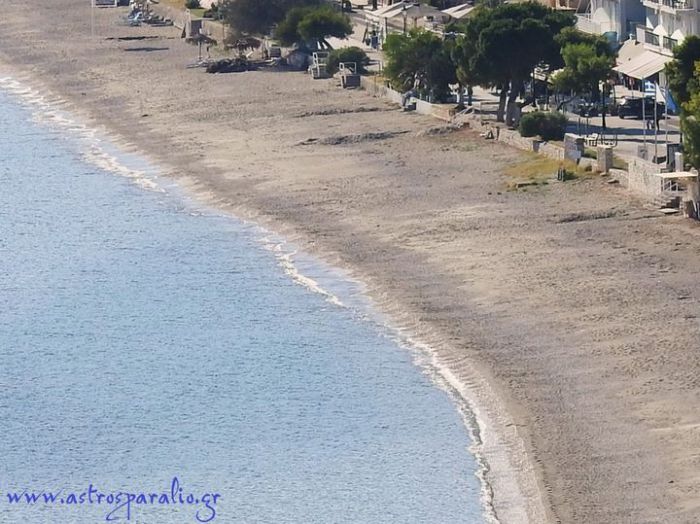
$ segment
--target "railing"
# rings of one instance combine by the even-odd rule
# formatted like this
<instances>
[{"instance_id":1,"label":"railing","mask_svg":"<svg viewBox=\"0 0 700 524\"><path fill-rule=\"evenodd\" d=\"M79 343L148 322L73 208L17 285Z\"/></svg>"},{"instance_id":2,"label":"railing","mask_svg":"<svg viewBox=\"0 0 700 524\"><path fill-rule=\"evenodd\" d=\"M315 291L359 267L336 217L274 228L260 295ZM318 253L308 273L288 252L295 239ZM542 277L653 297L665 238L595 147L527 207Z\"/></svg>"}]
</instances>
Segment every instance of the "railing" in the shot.
<instances>
[{"instance_id":1,"label":"railing","mask_svg":"<svg viewBox=\"0 0 700 524\"><path fill-rule=\"evenodd\" d=\"M661 3L665 6L680 10L685 9L691 8L687 1L683 0L661 0Z\"/></svg>"},{"instance_id":2,"label":"railing","mask_svg":"<svg viewBox=\"0 0 700 524\"><path fill-rule=\"evenodd\" d=\"M664 36L663 39L663 48L672 51L678 43L678 41L669 37Z\"/></svg>"},{"instance_id":3,"label":"railing","mask_svg":"<svg viewBox=\"0 0 700 524\"><path fill-rule=\"evenodd\" d=\"M692 9L692 5L686 0L643 0L643 3L652 4L662 5L670 8L676 10Z\"/></svg>"},{"instance_id":4,"label":"railing","mask_svg":"<svg viewBox=\"0 0 700 524\"><path fill-rule=\"evenodd\" d=\"M578 30L585 33L594 34L601 34L601 29L600 24L591 20L590 15L582 15L577 15L577 21L576 26Z\"/></svg>"},{"instance_id":5,"label":"railing","mask_svg":"<svg viewBox=\"0 0 700 524\"><path fill-rule=\"evenodd\" d=\"M659 36L655 34L651 31L645 31L644 36L644 43L656 46L658 47L660 45L660 41Z\"/></svg>"},{"instance_id":6,"label":"railing","mask_svg":"<svg viewBox=\"0 0 700 524\"><path fill-rule=\"evenodd\" d=\"M607 32L615 32L619 31L612 22L606 22L602 23L591 19L590 14L576 14L577 20L576 26L579 31L591 34L603 34Z\"/></svg>"}]
</instances>

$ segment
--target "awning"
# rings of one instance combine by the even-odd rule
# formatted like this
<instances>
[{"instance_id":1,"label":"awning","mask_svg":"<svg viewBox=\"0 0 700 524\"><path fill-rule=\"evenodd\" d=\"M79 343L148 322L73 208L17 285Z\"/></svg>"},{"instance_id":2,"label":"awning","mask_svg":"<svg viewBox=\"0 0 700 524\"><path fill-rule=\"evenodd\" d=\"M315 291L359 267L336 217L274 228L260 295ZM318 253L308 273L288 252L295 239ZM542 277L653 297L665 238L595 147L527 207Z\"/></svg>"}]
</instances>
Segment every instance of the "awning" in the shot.
<instances>
[{"instance_id":1,"label":"awning","mask_svg":"<svg viewBox=\"0 0 700 524\"><path fill-rule=\"evenodd\" d=\"M698 179L698 174L690 172L684 171L680 171L678 172L658 173L653 175L666 180L679 179Z\"/></svg>"},{"instance_id":2,"label":"awning","mask_svg":"<svg viewBox=\"0 0 700 524\"><path fill-rule=\"evenodd\" d=\"M404 1L390 5L385 6L380 8L375 11L366 11L366 15L370 18L378 19L383 18L385 13L398 9L403 8L401 7L408 4L408 2L402 2Z\"/></svg>"},{"instance_id":3,"label":"awning","mask_svg":"<svg viewBox=\"0 0 700 524\"><path fill-rule=\"evenodd\" d=\"M671 61L673 58L649 51L644 51L642 54L614 68L615 71L625 75L639 80L649 78L664 69L665 64Z\"/></svg>"},{"instance_id":4,"label":"awning","mask_svg":"<svg viewBox=\"0 0 700 524\"><path fill-rule=\"evenodd\" d=\"M476 8L474 5L466 4L462 4L451 8L445 9L442 12L448 15L453 18L457 19L461 19L465 18Z\"/></svg>"},{"instance_id":5,"label":"awning","mask_svg":"<svg viewBox=\"0 0 700 524\"><path fill-rule=\"evenodd\" d=\"M627 39L623 44L618 51L617 62L618 66L631 60L642 54L645 50L643 44L634 39Z\"/></svg>"}]
</instances>

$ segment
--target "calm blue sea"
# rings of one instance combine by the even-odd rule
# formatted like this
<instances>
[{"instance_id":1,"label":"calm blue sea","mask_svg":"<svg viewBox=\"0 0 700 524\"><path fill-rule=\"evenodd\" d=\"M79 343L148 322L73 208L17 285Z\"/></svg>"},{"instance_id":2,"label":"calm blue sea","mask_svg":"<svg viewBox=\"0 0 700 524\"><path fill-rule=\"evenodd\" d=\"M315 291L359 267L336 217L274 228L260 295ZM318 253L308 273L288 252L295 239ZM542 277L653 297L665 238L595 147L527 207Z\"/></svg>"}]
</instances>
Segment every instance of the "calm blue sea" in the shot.
<instances>
[{"instance_id":1,"label":"calm blue sea","mask_svg":"<svg viewBox=\"0 0 700 524\"><path fill-rule=\"evenodd\" d=\"M469 452L470 439L456 405L413 361L411 352L399 346L381 325L354 308L340 306L293 280L275 252L261 243L259 230L195 205L164 184L157 191L145 189L133 179L100 168L85 158L86 143L62 127L36 121L35 111L7 92L0 92L0 523L96 523L108 520L161 524L205 521L227 523L477 524L483 521L476 461ZM352 284L337 286L352 295Z\"/></svg>"}]
</instances>

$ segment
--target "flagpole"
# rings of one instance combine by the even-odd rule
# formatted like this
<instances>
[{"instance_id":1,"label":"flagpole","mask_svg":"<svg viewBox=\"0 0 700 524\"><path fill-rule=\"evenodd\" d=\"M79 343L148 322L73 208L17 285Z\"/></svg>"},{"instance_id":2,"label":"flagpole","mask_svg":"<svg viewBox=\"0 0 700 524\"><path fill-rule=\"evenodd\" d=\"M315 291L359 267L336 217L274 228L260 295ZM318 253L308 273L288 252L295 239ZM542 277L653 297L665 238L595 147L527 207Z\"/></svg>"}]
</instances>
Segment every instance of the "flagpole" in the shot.
<instances>
[{"instance_id":1,"label":"flagpole","mask_svg":"<svg viewBox=\"0 0 700 524\"><path fill-rule=\"evenodd\" d=\"M654 159L655 163L657 162L658 152L658 119L657 96L657 83L654 83L654 116Z\"/></svg>"},{"instance_id":2,"label":"flagpole","mask_svg":"<svg viewBox=\"0 0 700 524\"><path fill-rule=\"evenodd\" d=\"M648 126L646 118L646 112L645 108L646 104L646 91L645 93L646 85L646 78L642 78L642 117L644 126L643 131L643 140L644 148L645 160L648 160L648 152L646 151L647 139L647 128Z\"/></svg>"},{"instance_id":3,"label":"flagpole","mask_svg":"<svg viewBox=\"0 0 700 524\"><path fill-rule=\"evenodd\" d=\"M95 34L95 17L94 12L95 4L95 0L90 0L91 10L91 35L94 40Z\"/></svg>"},{"instance_id":4,"label":"flagpole","mask_svg":"<svg viewBox=\"0 0 700 524\"><path fill-rule=\"evenodd\" d=\"M669 134L669 95L668 78L666 78L666 82L664 94L665 110L665 139L667 146L667 150L668 152ZM674 169L677 171L679 169ZM668 164L668 158L667 161Z\"/></svg>"}]
</instances>

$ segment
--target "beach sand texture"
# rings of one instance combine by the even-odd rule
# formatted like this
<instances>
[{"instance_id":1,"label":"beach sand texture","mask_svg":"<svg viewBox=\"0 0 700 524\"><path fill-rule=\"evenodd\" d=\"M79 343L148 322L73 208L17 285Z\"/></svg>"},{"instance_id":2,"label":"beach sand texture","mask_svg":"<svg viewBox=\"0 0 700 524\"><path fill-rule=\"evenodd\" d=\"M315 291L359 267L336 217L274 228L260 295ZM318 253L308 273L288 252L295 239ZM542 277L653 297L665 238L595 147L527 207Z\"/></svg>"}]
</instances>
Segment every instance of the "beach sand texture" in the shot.
<instances>
[{"instance_id":1,"label":"beach sand texture","mask_svg":"<svg viewBox=\"0 0 700 524\"><path fill-rule=\"evenodd\" d=\"M125 10L105 9L96 12L96 38L90 38L89 2L78 0L4 0L0 28L0 74L45 87L73 110L157 161L168 174L206 201L241 217L256 220L331 263L349 269L394 323L434 350L435 359L462 388L483 424L483 452L490 463L496 513L502 522L629 523L700 523L700 309L700 231L696 224L645 209L623 190L595 177L517 192L508 190L504 167L520 161L523 154L500 144L486 143L468 129L444 135L425 132L440 123L404 112L362 91L342 91L333 80L313 81L305 74L268 72L216 75L184 67L196 59L197 49L182 42L177 28L125 28L115 24ZM107 36L155 36L141 41L106 40Z\"/></svg>"}]
</instances>

